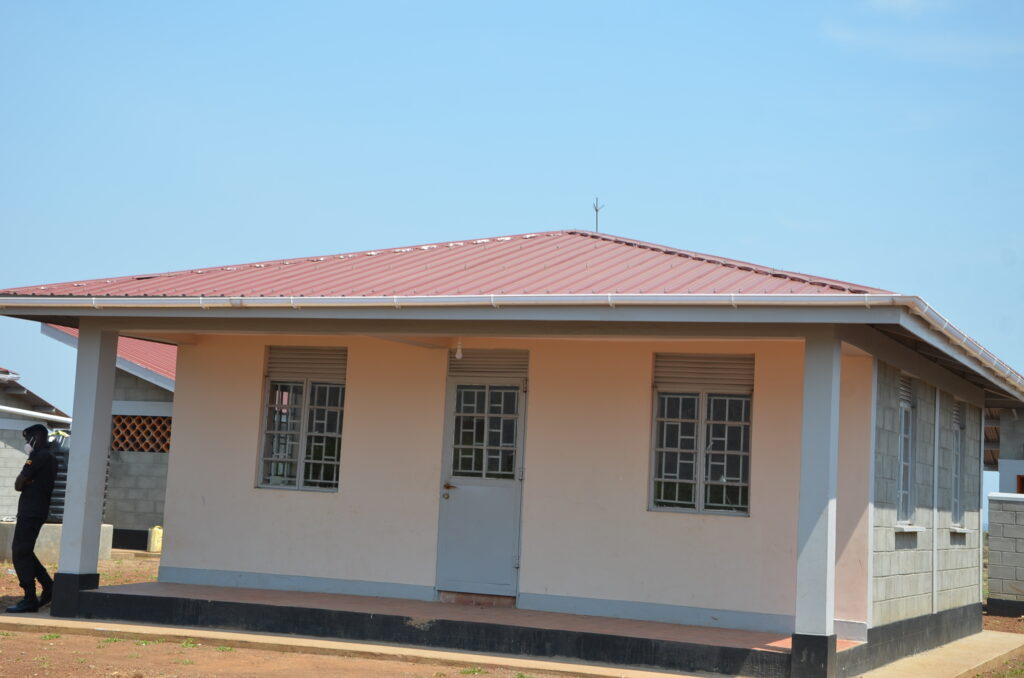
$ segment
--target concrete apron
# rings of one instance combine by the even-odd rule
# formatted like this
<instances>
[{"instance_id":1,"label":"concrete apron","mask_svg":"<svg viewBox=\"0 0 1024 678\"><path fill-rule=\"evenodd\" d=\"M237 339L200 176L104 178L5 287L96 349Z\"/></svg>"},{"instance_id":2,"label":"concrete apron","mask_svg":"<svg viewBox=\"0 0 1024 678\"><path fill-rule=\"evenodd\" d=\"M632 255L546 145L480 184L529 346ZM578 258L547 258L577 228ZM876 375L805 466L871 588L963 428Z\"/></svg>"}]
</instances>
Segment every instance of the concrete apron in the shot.
<instances>
[{"instance_id":1,"label":"concrete apron","mask_svg":"<svg viewBox=\"0 0 1024 678\"><path fill-rule=\"evenodd\" d=\"M998 668L1007 661L1024 656L1024 635L994 631L984 631L946 644L932 650L901 659L863 674L859 678L904 678L911 676L934 678L973 678L979 673Z\"/></svg>"},{"instance_id":2,"label":"concrete apron","mask_svg":"<svg viewBox=\"0 0 1024 678\"><path fill-rule=\"evenodd\" d=\"M48 523L43 525L36 542L35 555L44 563L58 563L62 530L62 524L56 524ZM0 560L11 561L11 546L15 529L16 522L0 522ZM103 560L111 558L111 551L113 528L111 524L103 524L101 527L100 538L99 559Z\"/></svg>"},{"instance_id":3,"label":"concrete apron","mask_svg":"<svg viewBox=\"0 0 1024 678\"><path fill-rule=\"evenodd\" d=\"M581 678L740 678L711 673L670 673L617 666L554 660L538 660L502 655L449 651L376 643L337 641L300 636L218 631L158 625L131 624L93 620L75 620L50 617L46 611L40 613L17 615L0 615L0 631L32 633L60 633L129 639L153 639L182 640L190 638L202 644L264 650L365 658L513 670L522 672L539 671Z\"/></svg>"}]
</instances>

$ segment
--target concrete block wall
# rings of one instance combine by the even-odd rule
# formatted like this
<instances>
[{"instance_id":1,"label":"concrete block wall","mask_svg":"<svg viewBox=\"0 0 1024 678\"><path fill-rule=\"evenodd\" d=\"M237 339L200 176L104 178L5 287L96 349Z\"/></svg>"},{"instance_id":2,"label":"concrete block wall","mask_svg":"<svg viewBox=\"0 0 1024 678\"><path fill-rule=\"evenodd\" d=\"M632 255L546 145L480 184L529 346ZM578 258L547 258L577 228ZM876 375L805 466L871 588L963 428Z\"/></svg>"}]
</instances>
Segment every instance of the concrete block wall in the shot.
<instances>
[{"instance_id":1,"label":"concrete block wall","mask_svg":"<svg viewBox=\"0 0 1024 678\"><path fill-rule=\"evenodd\" d=\"M989 494L989 567L988 572L989 598L1017 601L1024 601L1024 495L1004 493Z\"/></svg>"},{"instance_id":2,"label":"concrete block wall","mask_svg":"<svg viewBox=\"0 0 1024 678\"><path fill-rule=\"evenodd\" d=\"M952 518L953 444L954 435L953 412L956 401L951 395L943 393L940 398L939 475L939 507L937 528L938 610L952 609L979 602L981 598L979 567L979 541L981 537L981 516L980 439L981 409L964 405L963 461L961 498L964 508L962 527L966 532L953 531Z\"/></svg>"},{"instance_id":3,"label":"concrete block wall","mask_svg":"<svg viewBox=\"0 0 1024 678\"><path fill-rule=\"evenodd\" d=\"M24 439L21 434L22 429L31 425L32 421L25 419L25 425L20 429L0 429L0 518L16 516L19 494L14 489L14 483L24 464L27 457L23 450Z\"/></svg>"},{"instance_id":4,"label":"concrete block wall","mask_svg":"<svg viewBox=\"0 0 1024 678\"><path fill-rule=\"evenodd\" d=\"M122 370L118 369L116 373L113 399L117 401L146 401L173 402L173 393Z\"/></svg>"},{"instance_id":5,"label":"concrete block wall","mask_svg":"<svg viewBox=\"0 0 1024 678\"><path fill-rule=\"evenodd\" d=\"M878 626L980 601L978 547L980 520L979 456L980 452L980 409L965 405L966 429L964 433L963 500L965 509L964 526L968 533L958 534L951 529L953 434L953 398L922 381L914 380L914 479L912 500L915 506L909 529L896 525L899 463L899 369L879 362L877 375L873 580L873 625ZM939 493L934 494L935 424L935 399L939 397ZM938 506L937 521L933 521L933 507Z\"/></svg>"},{"instance_id":6,"label":"concrete block wall","mask_svg":"<svg viewBox=\"0 0 1024 678\"><path fill-rule=\"evenodd\" d=\"M109 461L107 487L107 499L104 512L104 521L119 529L144 529L163 524L163 513L165 496L168 458L168 454L149 452L111 451Z\"/></svg>"}]
</instances>

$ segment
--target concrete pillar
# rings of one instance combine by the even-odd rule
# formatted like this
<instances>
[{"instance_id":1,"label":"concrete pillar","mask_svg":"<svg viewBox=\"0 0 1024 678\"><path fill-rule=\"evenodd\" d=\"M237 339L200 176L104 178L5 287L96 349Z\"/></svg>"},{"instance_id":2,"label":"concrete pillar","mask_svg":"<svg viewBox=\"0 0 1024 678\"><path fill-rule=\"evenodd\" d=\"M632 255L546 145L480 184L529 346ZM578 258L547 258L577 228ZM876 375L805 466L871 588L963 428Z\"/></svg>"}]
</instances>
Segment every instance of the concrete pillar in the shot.
<instances>
[{"instance_id":1,"label":"concrete pillar","mask_svg":"<svg viewBox=\"0 0 1024 678\"><path fill-rule=\"evenodd\" d=\"M837 482L841 353L839 340L834 329L829 328L808 335L805 341L803 409L797 554L797 591L795 629L792 641L792 676L796 678L831 677L836 676L836 638L834 630L836 523L836 490Z\"/></svg>"},{"instance_id":2,"label":"concrete pillar","mask_svg":"<svg viewBox=\"0 0 1024 678\"><path fill-rule=\"evenodd\" d=\"M55 582L52 616L65 617L76 616L80 590L98 587L98 559L106 467L110 446L112 405L118 333L113 331L101 330L88 320L82 319L78 343L74 405L65 510L58 571Z\"/></svg>"}]
</instances>

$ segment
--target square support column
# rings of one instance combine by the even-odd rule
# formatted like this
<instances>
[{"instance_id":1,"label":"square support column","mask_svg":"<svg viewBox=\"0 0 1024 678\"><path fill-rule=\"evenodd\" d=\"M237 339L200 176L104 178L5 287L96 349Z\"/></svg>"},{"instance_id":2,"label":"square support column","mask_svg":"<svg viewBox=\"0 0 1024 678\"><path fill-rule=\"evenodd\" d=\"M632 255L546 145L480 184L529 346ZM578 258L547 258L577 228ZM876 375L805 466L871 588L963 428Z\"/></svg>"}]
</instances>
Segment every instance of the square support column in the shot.
<instances>
[{"instance_id":1,"label":"square support column","mask_svg":"<svg viewBox=\"0 0 1024 678\"><path fill-rule=\"evenodd\" d=\"M803 409L797 554L797 588L795 631L792 641L792 677L797 678L831 678L836 675L836 638L834 629L836 525L836 491L837 481L841 352L840 342L833 328L807 335L805 343Z\"/></svg>"},{"instance_id":2,"label":"square support column","mask_svg":"<svg viewBox=\"0 0 1024 678\"><path fill-rule=\"evenodd\" d=\"M99 583L98 560L106 471L111 439L111 420L118 334L114 331L100 330L84 319L81 324L78 342L72 435L58 571L55 580L51 615L57 617L71 617L77 614L79 591L97 587Z\"/></svg>"}]
</instances>

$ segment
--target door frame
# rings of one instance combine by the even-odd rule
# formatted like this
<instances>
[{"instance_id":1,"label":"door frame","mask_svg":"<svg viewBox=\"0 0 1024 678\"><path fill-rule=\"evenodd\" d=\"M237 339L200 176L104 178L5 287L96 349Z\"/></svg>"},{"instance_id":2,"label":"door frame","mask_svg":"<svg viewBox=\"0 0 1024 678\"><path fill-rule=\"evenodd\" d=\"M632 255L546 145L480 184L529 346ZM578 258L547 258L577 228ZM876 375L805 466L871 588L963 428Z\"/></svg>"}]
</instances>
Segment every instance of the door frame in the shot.
<instances>
[{"instance_id":1,"label":"door frame","mask_svg":"<svg viewBox=\"0 0 1024 678\"><path fill-rule=\"evenodd\" d=\"M444 485L451 476L454 449L454 434L455 402L457 387L461 385L519 386L519 393L516 456L513 481L516 485L515 494L515 512L516 528L513 535L512 554L514 561L514 573L511 593L485 594L518 596L521 562L523 485L525 481L525 441L527 425L528 377L488 376L447 376L445 397L443 438L441 454L442 466L437 488L438 494L438 518L436 534L435 593L453 590L441 586L441 539L445 513ZM469 476L456 477L465 480L476 480Z\"/></svg>"}]
</instances>

